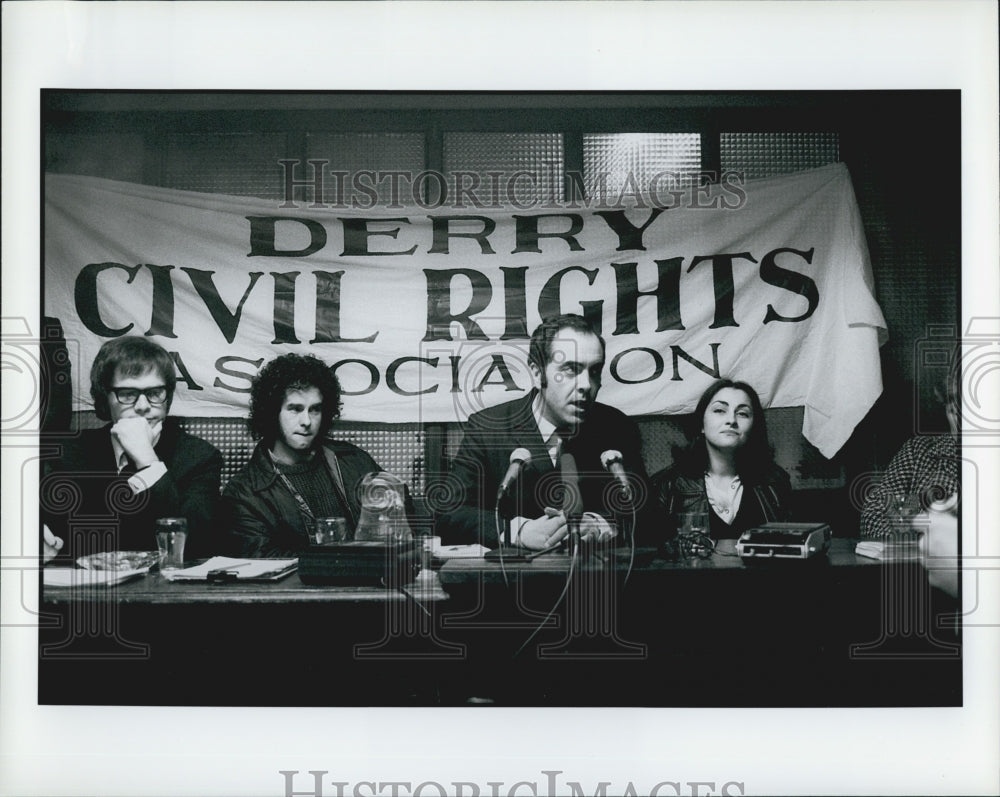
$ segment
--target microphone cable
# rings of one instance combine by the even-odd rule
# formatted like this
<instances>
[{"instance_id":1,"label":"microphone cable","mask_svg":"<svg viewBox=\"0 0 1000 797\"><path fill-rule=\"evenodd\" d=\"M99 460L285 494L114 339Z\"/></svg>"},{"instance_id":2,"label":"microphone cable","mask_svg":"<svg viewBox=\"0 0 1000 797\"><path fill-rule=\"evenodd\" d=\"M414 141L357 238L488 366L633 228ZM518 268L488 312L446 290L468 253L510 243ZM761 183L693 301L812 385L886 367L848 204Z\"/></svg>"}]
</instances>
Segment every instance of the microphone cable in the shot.
<instances>
[{"instance_id":1,"label":"microphone cable","mask_svg":"<svg viewBox=\"0 0 1000 797\"><path fill-rule=\"evenodd\" d=\"M631 523L629 537L629 544L630 548L629 563L623 586L628 583L633 567L635 558L636 542L635 537L636 533L637 516L634 503L630 501Z\"/></svg>"},{"instance_id":2,"label":"microphone cable","mask_svg":"<svg viewBox=\"0 0 1000 797\"><path fill-rule=\"evenodd\" d=\"M579 556L579 550L580 546L579 544L574 547L573 554L570 559L570 563L565 584L555 603L539 624L517 650L514 654L512 658L516 658L547 623L565 599L573 576L576 563Z\"/></svg>"},{"instance_id":3,"label":"microphone cable","mask_svg":"<svg viewBox=\"0 0 1000 797\"><path fill-rule=\"evenodd\" d=\"M618 512L627 506L631 520L628 537L629 541L629 562L623 586L628 583L634 566L636 545L636 537L637 515L635 503L635 494L623 465L623 457L620 451L613 449L609 449L602 452L600 456L600 461L604 469L612 478L613 482L617 487L619 497L605 493L605 508L609 506L617 518L620 514L624 520L626 516L624 511Z\"/></svg>"},{"instance_id":4,"label":"microphone cable","mask_svg":"<svg viewBox=\"0 0 1000 797\"><path fill-rule=\"evenodd\" d=\"M677 537L678 549L681 556L685 558L695 558L708 559L716 552L715 547L715 541L708 535L698 532L678 532Z\"/></svg>"},{"instance_id":5,"label":"microphone cable","mask_svg":"<svg viewBox=\"0 0 1000 797\"><path fill-rule=\"evenodd\" d=\"M696 558L707 559L713 556L728 557L739 557L739 553L719 550L716 540L705 534L698 532L678 532L677 536L678 552L683 558Z\"/></svg>"},{"instance_id":6,"label":"microphone cable","mask_svg":"<svg viewBox=\"0 0 1000 797\"><path fill-rule=\"evenodd\" d=\"M420 609L428 618L433 618L431 611L427 608L417 596L413 594L408 586L401 586L397 588L401 594L408 599L408 602L410 602Z\"/></svg>"},{"instance_id":7,"label":"microphone cable","mask_svg":"<svg viewBox=\"0 0 1000 797\"><path fill-rule=\"evenodd\" d=\"M505 587L509 588L507 573L505 568L504 555L504 543L502 534L499 508L500 502L500 498L498 495L494 509L494 515L495 527L498 541L499 561L501 571Z\"/></svg>"},{"instance_id":8,"label":"microphone cable","mask_svg":"<svg viewBox=\"0 0 1000 797\"><path fill-rule=\"evenodd\" d=\"M504 539L502 533L502 525L500 519L500 505L503 495L523 468L531 462L531 455L529 450L523 447L518 447L510 454L510 466L498 489L494 509L494 522L498 545L500 567L505 587L509 588L509 584L504 559Z\"/></svg>"}]
</instances>

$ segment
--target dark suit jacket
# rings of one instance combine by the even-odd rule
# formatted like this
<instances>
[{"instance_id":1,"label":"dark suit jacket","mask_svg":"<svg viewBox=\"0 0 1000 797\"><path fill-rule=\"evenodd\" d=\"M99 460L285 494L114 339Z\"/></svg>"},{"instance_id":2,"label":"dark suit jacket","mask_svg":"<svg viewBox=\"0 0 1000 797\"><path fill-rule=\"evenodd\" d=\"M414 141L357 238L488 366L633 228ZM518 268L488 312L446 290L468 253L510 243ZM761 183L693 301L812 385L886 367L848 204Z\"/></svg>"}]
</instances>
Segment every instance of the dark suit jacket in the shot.
<instances>
[{"instance_id":1,"label":"dark suit jacket","mask_svg":"<svg viewBox=\"0 0 1000 797\"><path fill-rule=\"evenodd\" d=\"M536 518L542 516L546 506L560 508L560 469L553 465L531 410L535 394L483 410L470 416L464 430L463 440L446 483L449 489L438 494L454 504L439 516L436 528L444 543L457 544L478 542L488 547L498 545L494 512L497 490L508 468L510 455L515 448L524 447L531 453L531 462L525 467L500 506L501 517L508 519L517 516ZM619 509L618 518L631 523L631 512L621 501L614 481L600 461L601 452L612 449L620 451L636 497L636 505L641 517L649 494L647 477L641 456L641 441L637 425L619 410L596 402L577 435L566 442L563 451L573 454L580 477L580 491L584 509L612 519Z\"/></svg>"},{"instance_id":2,"label":"dark suit jacket","mask_svg":"<svg viewBox=\"0 0 1000 797\"><path fill-rule=\"evenodd\" d=\"M128 474L118 475L110 434L110 424L100 429L86 430L62 443L62 457L46 462L40 489L41 517L55 535L63 539L64 546L58 558L63 561L102 551L124 550L155 551L154 520L161 517L185 517L189 525L184 558L193 559L214 553L215 514L220 488L221 454L210 444L181 430L174 419L167 417L155 450L168 471L149 489L134 496L127 482Z\"/></svg>"}]
</instances>

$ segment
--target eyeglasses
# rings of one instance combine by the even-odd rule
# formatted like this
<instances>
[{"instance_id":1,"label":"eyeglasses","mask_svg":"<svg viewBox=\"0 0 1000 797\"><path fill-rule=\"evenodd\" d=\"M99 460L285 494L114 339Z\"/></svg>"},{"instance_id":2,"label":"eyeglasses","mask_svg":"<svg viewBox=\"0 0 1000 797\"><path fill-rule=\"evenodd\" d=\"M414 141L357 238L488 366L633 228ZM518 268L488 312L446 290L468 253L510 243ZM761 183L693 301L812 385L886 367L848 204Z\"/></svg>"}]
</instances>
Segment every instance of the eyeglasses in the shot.
<instances>
[{"instance_id":1,"label":"eyeglasses","mask_svg":"<svg viewBox=\"0 0 1000 797\"><path fill-rule=\"evenodd\" d=\"M154 405L161 405L165 403L168 395L168 391L166 386L161 385L144 389L130 388L111 388L110 391L115 397L118 403L127 406L135 405L140 395L144 396L149 404Z\"/></svg>"}]
</instances>

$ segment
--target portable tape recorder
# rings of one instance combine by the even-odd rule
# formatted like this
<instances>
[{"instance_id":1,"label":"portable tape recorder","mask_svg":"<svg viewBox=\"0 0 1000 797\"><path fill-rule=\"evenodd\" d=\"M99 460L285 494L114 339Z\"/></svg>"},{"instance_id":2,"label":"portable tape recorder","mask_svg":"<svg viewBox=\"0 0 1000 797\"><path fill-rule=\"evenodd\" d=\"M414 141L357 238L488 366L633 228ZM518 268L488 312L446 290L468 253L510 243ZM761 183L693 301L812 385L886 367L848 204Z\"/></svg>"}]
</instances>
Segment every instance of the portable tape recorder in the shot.
<instances>
[{"instance_id":1,"label":"portable tape recorder","mask_svg":"<svg viewBox=\"0 0 1000 797\"><path fill-rule=\"evenodd\" d=\"M820 523L771 522L745 531L736 542L737 554L744 559L808 559L825 554L829 547L832 533L828 524Z\"/></svg>"}]
</instances>

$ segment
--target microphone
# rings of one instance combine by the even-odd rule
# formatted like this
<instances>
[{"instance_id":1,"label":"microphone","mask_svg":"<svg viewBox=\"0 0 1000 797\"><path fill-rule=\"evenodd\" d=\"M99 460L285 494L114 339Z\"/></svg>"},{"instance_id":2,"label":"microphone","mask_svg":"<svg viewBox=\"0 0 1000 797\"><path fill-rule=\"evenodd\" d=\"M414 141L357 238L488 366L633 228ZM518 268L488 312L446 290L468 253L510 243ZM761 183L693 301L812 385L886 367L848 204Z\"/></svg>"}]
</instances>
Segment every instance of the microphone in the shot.
<instances>
[{"instance_id":1,"label":"microphone","mask_svg":"<svg viewBox=\"0 0 1000 797\"><path fill-rule=\"evenodd\" d=\"M632 490L623 466L623 458L621 452L616 450L606 450L601 454L600 459L603 466L615 479L620 485L626 501L632 501Z\"/></svg>"},{"instance_id":2,"label":"microphone","mask_svg":"<svg viewBox=\"0 0 1000 797\"><path fill-rule=\"evenodd\" d=\"M526 448L517 448L510 454L510 464L498 488L497 495L497 499L506 494L511 485L517 477L522 467L526 466L531 460L531 454Z\"/></svg>"},{"instance_id":3,"label":"microphone","mask_svg":"<svg viewBox=\"0 0 1000 797\"><path fill-rule=\"evenodd\" d=\"M568 519L583 512L583 503L579 483L579 474L574 455L570 453L563 453L560 457L561 480L563 491L563 511Z\"/></svg>"}]
</instances>

